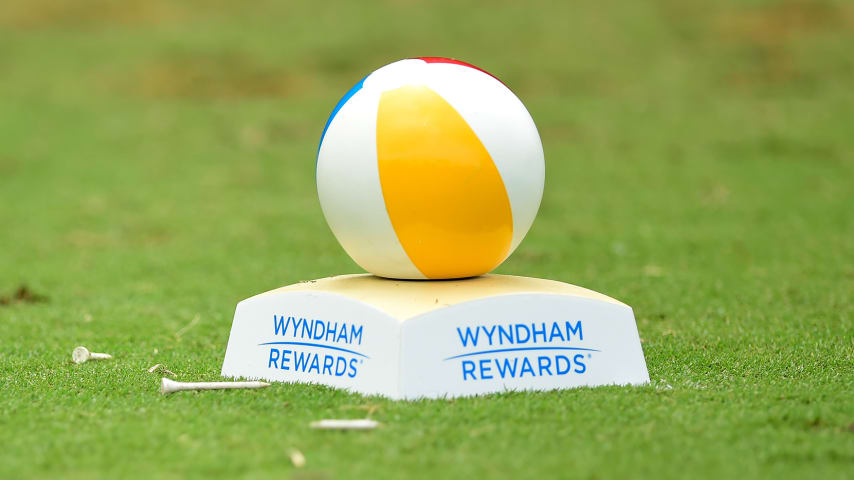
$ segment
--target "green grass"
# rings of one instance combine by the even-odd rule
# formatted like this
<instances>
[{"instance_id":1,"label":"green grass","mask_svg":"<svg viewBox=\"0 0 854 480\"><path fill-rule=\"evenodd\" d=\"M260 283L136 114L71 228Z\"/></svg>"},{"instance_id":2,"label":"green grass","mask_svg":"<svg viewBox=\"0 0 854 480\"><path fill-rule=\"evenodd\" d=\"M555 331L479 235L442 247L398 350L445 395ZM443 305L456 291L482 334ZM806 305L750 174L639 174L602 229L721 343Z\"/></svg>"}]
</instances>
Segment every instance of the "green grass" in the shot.
<instances>
[{"instance_id":1,"label":"green grass","mask_svg":"<svg viewBox=\"0 0 854 480\"><path fill-rule=\"evenodd\" d=\"M0 297L10 297L22 283L48 301L0 304L0 478L510 478L850 478L854 465L854 59L851 53L854 7L847 1L649 2L315 2L13 1L0 4ZM541 132L547 156L547 188L538 218L522 246L498 271L563 280L603 292L634 306L652 382L649 386L506 394L446 401L390 402L315 386L276 385L265 390L161 396L149 366L162 362L185 379L215 380L220 369L234 306L245 297L299 280L358 271L326 227L316 199L313 174L316 143L331 106L362 75L395 59L421 55L453 56L477 64L505 80L528 106ZM312 432L308 422L327 417L361 417L368 413L384 424L376 432ZM69 353L78 343L116 355L115 361L72 366ZM295 447L308 458L303 470L292 467L287 453Z\"/></svg>"}]
</instances>

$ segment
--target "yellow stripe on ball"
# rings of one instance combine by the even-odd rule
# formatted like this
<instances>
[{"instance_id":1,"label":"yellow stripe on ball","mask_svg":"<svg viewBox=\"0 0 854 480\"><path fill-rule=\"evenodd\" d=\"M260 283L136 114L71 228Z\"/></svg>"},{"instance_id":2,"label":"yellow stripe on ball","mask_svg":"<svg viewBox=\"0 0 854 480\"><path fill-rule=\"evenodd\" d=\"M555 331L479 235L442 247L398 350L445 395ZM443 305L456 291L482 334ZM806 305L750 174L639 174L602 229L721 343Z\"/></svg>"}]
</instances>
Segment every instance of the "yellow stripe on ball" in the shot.
<instances>
[{"instance_id":1,"label":"yellow stripe on ball","mask_svg":"<svg viewBox=\"0 0 854 480\"><path fill-rule=\"evenodd\" d=\"M427 277L433 279L466 277L487 273L501 263L509 253L513 231L511 206L503 181L489 153L465 120L447 101L428 87L411 85L383 92L379 101L377 117L377 153L379 174L383 197L393 227L400 243L413 264Z\"/></svg>"}]
</instances>

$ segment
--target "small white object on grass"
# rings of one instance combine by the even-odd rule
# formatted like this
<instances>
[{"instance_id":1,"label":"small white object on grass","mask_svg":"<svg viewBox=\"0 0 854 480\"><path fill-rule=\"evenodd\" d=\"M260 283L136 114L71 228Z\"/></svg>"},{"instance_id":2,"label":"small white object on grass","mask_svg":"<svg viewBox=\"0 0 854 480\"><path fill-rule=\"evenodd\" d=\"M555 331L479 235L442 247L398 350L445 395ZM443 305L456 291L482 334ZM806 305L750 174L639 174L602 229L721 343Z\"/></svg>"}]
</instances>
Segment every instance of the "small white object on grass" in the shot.
<instances>
[{"instance_id":1,"label":"small white object on grass","mask_svg":"<svg viewBox=\"0 0 854 480\"><path fill-rule=\"evenodd\" d=\"M289 455L291 461L295 468L300 468L306 465L306 461L305 456L298 450L292 449Z\"/></svg>"},{"instance_id":2,"label":"small white object on grass","mask_svg":"<svg viewBox=\"0 0 854 480\"><path fill-rule=\"evenodd\" d=\"M250 389L268 387L269 383L256 381L238 382L179 382L163 377L160 390L162 394L169 394L180 391L191 390L207 390L230 389Z\"/></svg>"},{"instance_id":3,"label":"small white object on grass","mask_svg":"<svg viewBox=\"0 0 854 480\"><path fill-rule=\"evenodd\" d=\"M154 372L159 370L168 375L175 377L177 376L175 373L167 369L163 364L159 363L146 370L150 373L154 373Z\"/></svg>"},{"instance_id":4,"label":"small white object on grass","mask_svg":"<svg viewBox=\"0 0 854 480\"><path fill-rule=\"evenodd\" d=\"M315 421L310 424L311 428L318 429L345 430L367 430L376 428L379 424L378 422L370 419L324 419L326 420Z\"/></svg>"},{"instance_id":5,"label":"small white object on grass","mask_svg":"<svg viewBox=\"0 0 854 480\"><path fill-rule=\"evenodd\" d=\"M112 355L103 353L98 353L90 352L86 347L82 346L78 346L73 350L72 355L72 359L74 363L79 364L83 363L90 360L96 360L113 359Z\"/></svg>"}]
</instances>

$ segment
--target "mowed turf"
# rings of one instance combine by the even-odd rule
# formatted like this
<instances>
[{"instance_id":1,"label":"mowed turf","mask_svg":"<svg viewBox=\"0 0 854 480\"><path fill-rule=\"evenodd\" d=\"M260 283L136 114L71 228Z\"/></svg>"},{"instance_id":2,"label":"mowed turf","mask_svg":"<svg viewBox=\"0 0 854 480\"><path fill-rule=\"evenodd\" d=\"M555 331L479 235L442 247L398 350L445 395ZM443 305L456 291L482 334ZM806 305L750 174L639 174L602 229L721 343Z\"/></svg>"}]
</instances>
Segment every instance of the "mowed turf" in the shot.
<instances>
[{"instance_id":1,"label":"mowed turf","mask_svg":"<svg viewBox=\"0 0 854 480\"><path fill-rule=\"evenodd\" d=\"M11 0L0 6L0 478L614 478L850 478L854 470L854 254L854 6L847 1L649 2L222 2ZM501 77L527 105L541 132L547 161L546 191L538 218L523 244L498 271L561 280L600 291L633 305L652 382L649 386L506 394L451 400L395 402L315 386L278 384L264 390L191 393L162 397L148 367L161 362L185 380L217 380L236 302L248 296L300 280L360 271L337 244L322 216L315 194L314 161L322 125L338 98L363 75L395 59L426 55L457 57ZM318 432L308 428L313 419L368 417L381 421L383 427L371 432ZM69 353L77 344L115 355L115 361L72 365ZM288 458L292 448L303 452L308 464L297 470Z\"/></svg>"}]
</instances>

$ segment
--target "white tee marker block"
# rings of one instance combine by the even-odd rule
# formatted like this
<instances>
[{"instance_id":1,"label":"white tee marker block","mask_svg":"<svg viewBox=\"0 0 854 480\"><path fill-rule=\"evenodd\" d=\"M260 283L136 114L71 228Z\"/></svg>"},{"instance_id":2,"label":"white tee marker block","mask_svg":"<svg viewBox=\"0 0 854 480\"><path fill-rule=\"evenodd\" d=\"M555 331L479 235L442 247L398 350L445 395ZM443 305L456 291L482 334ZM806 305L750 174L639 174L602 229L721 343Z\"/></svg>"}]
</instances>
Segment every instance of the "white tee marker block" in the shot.
<instances>
[{"instance_id":1,"label":"white tee marker block","mask_svg":"<svg viewBox=\"0 0 854 480\"><path fill-rule=\"evenodd\" d=\"M287 382L318 383L366 394L378 394L394 399L452 397L518 390L550 390L584 386L644 384L650 382L632 310L628 306L602 294L557 281L502 275L487 275L470 279L439 281L417 281L384 279L369 275L344 275L291 285L252 297L237 305L221 375Z\"/></svg>"}]
</instances>

